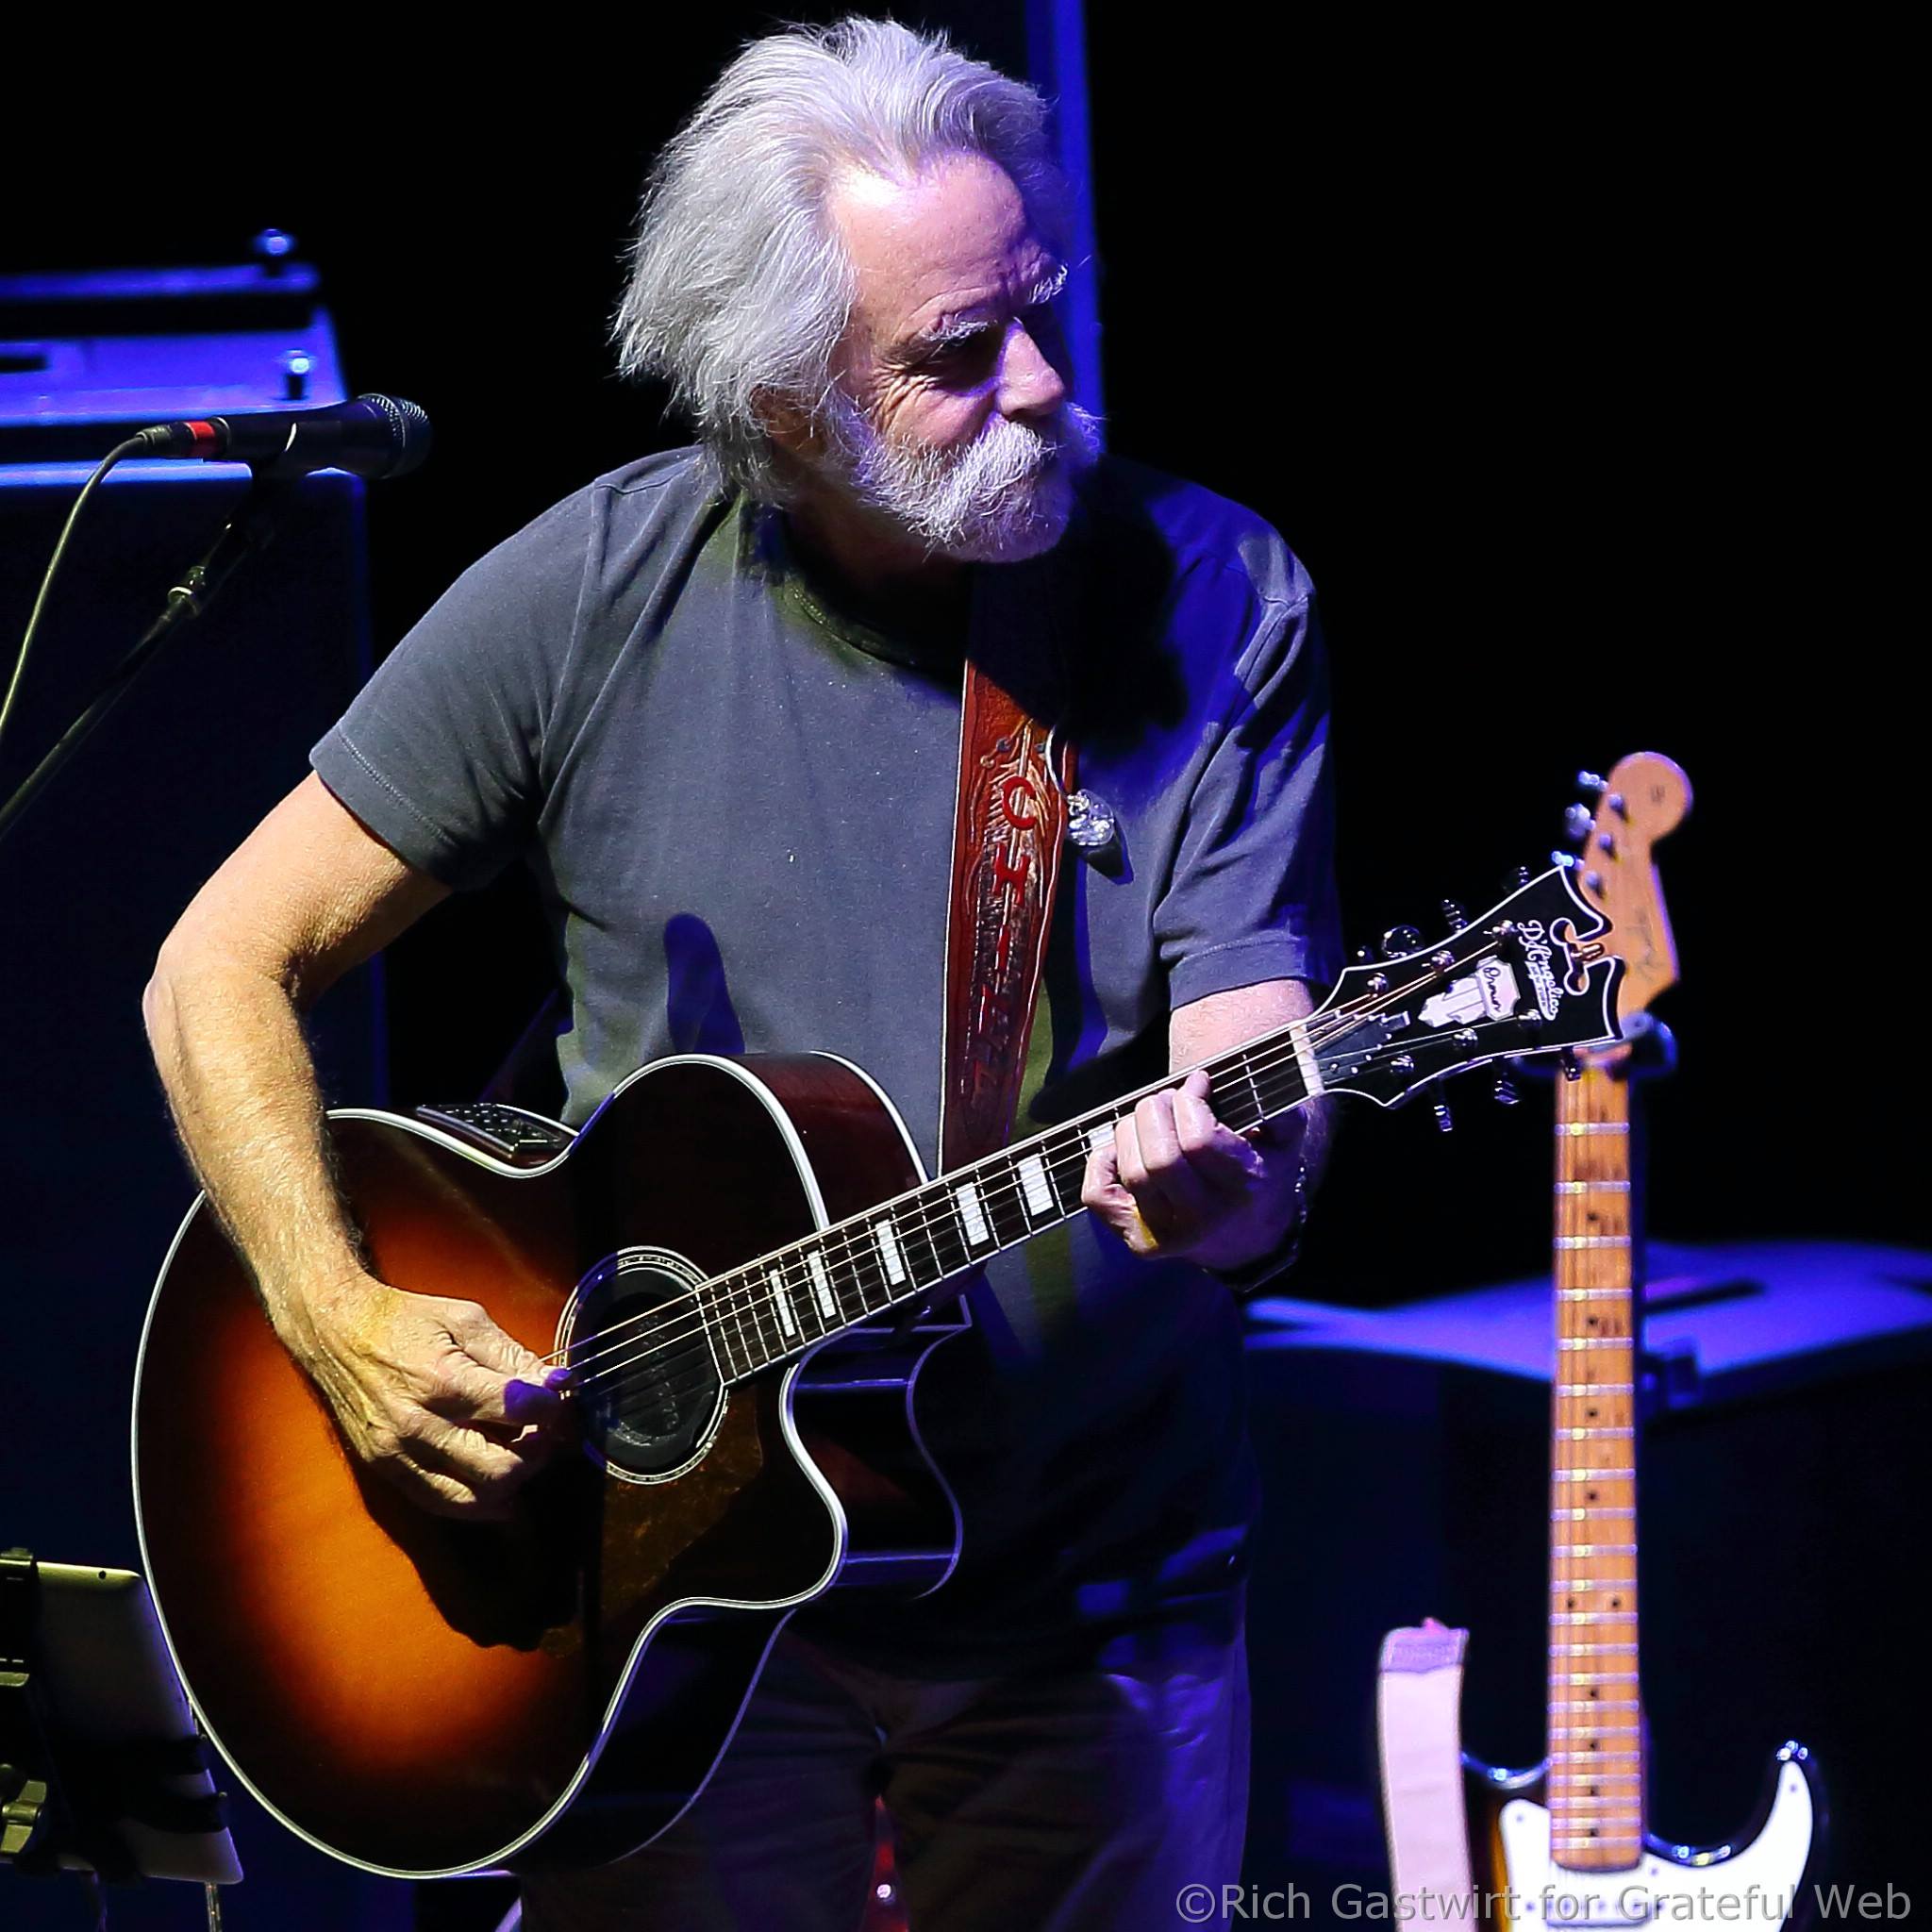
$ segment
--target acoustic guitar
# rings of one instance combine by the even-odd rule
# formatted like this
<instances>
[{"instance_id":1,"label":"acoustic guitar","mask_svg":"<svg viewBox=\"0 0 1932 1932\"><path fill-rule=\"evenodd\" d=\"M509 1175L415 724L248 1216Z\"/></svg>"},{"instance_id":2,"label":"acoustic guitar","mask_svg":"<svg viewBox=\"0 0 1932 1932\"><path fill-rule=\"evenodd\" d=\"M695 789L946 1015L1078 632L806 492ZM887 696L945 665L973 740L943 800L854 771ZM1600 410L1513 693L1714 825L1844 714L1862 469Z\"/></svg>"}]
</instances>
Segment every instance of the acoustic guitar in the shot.
<instances>
[{"instance_id":1,"label":"acoustic guitar","mask_svg":"<svg viewBox=\"0 0 1932 1932\"><path fill-rule=\"evenodd\" d=\"M1135 1092L930 1181L892 1105L859 1069L835 1057L808 1056L672 1057L629 1075L578 1132L507 1108L330 1115L335 1169L374 1273L403 1291L475 1299L511 1336L569 1368L566 1404L582 1442L525 1486L508 1523L462 1523L423 1512L351 1459L318 1395L270 1331L244 1265L204 1200L189 1212L161 1272L145 1327L133 1409L134 1483L142 1552L175 1659L207 1730L260 1802L307 1840L362 1868L411 1878L609 1860L645 1844L687 1808L727 1742L768 1648L788 1615L836 1589L934 1591L955 1567L962 1528L949 1488L922 1447L913 1394L922 1360L960 1324L939 1303L985 1259L1077 1214L1088 1152L1141 1096ZM1616 963L1604 945L1608 924L1558 867L1427 950L1348 968L1318 1012L1206 1063L1217 1115L1241 1131L1326 1091L1393 1105L1464 1067L1614 1038Z\"/></svg>"}]
</instances>

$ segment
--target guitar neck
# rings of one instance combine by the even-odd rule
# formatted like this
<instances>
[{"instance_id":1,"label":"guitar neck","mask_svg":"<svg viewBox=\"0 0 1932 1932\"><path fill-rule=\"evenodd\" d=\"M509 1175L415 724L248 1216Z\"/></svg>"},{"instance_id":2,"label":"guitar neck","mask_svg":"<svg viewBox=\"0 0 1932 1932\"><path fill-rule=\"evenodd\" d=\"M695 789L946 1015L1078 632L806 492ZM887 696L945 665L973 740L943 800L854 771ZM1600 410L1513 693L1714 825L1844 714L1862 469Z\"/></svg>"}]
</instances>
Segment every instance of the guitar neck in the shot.
<instances>
[{"instance_id":1,"label":"guitar neck","mask_svg":"<svg viewBox=\"0 0 1932 1932\"><path fill-rule=\"evenodd\" d=\"M1552 1410L1551 1548L1548 1681L1551 1849L1557 1865L1583 1870L1629 1868L1641 1857L1645 1810L1637 1600L1636 1384L1630 1083L1601 1065L1586 1064L1579 1079L1557 1082L1555 1240L1557 1355Z\"/></svg>"},{"instance_id":2,"label":"guitar neck","mask_svg":"<svg viewBox=\"0 0 1932 1932\"><path fill-rule=\"evenodd\" d=\"M707 1282L696 1293L724 1379L736 1381L929 1293L999 1253L1059 1225L1083 1210L1081 1189L1089 1154L1144 1096L1175 1083L1174 1074ZM1296 1021L1206 1064L1217 1117L1241 1132L1300 1104L1322 1090L1306 1021Z\"/></svg>"},{"instance_id":3,"label":"guitar neck","mask_svg":"<svg viewBox=\"0 0 1932 1932\"><path fill-rule=\"evenodd\" d=\"M1218 1119L1241 1133L1324 1092L1347 1091L1395 1106L1433 1080L1489 1061L1615 1041L1615 998L1624 965L1605 945L1609 925L1558 864L1428 949L1347 965L1322 1008L1202 1064ZM1181 1071L695 1286L675 1329L646 1328L630 1341L631 1359L689 1343L692 1313L722 1380L735 1383L906 1305L917 1304L998 1253L1060 1225L1083 1209L1080 1192L1090 1155L1144 1098L1186 1077Z\"/></svg>"}]
</instances>

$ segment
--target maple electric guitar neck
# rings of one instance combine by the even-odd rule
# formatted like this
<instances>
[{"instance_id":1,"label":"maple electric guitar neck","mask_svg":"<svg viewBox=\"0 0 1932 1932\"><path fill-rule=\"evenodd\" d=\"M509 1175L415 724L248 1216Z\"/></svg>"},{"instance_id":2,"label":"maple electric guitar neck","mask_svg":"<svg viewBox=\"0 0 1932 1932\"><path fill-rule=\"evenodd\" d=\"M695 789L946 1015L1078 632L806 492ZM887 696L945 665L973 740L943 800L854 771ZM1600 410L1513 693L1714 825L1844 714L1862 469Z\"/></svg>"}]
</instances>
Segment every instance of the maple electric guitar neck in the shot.
<instances>
[{"instance_id":1,"label":"maple electric guitar neck","mask_svg":"<svg viewBox=\"0 0 1932 1932\"><path fill-rule=\"evenodd\" d=\"M1551 1436L1549 1623L1547 1682L1550 1849L1578 1869L1613 1869L1630 1862L1641 1846L1644 1816L1642 1725L1638 1679L1636 1348L1629 1085L1600 1061L1557 1084L1554 1276L1556 1343Z\"/></svg>"},{"instance_id":2,"label":"maple electric guitar neck","mask_svg":"<svg viewBox=\"0 0 1932 1932\"><path fill-rule=\"evenodd\" d=\"M1555 1349L1550 1446L1546 1762L1519 1773L1472 1764L1468 1793L1477 1897L1493 1922L1516 1917L1592 1927L1632 1926L1682 1918L1741 1920L1773 1926L1803 1917L1820 1813L1814 1763L1803 1746L1789 1741L1775 1755L1756 1824L1728 1844L1701 1850L1668 1844L1647 1831L1646 1738L1640 1678L1639 1401L1641 1391L1638 1173L1632 1151L1633 1098L1648 1041L1668 1039L1646 1020L1648 1002L1676 978L1675 957L1650 852L1689 808L1689 782L1670 759L1641 753L1622 760L1601 790L1577 865L1585 890L1614 920L1626 968L1619 1005L1625 1041L1571 1056L1556 1092L1554 1246Z\"/></svg>"}]
</instances>

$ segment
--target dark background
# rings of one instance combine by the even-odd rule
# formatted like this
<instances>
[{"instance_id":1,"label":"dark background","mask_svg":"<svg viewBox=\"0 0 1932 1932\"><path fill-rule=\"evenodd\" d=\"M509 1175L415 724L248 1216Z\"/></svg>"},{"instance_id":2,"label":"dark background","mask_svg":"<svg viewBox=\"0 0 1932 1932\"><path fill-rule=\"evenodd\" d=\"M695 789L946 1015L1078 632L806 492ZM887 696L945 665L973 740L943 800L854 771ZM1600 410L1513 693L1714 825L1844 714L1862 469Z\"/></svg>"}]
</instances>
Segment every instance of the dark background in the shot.
<instances>
[{"instance_id":1,"label":"dark background","mask_svg":"<svg viewBox=\"0 0 1932 1932\"><path fill-rule=\"evenodd\" d=\"M1577 769L1653 747L1688 769L1698 802L1665 853L1665 886L1687 972L1663 1010L1682 1038L1684 1071L1655 1106L1656 1226L1682 1237L1806 1231L1910 1241L1924 1224L1887 1109L1900 1075L1882 1024L1843 1024L1853 1007L1892 1005L1866 961L1918 924L1904 883L1914 873L1915 661L1890 556L1904 517L1887 496L1888 121L1871 81L1883 49L1674 34L1668 48L1442 27L1369 33L1207 14L1184 36L1098 7L1089 26L1106 394L1113 446L1254 505L1286 534L1320 587L1334 653L1344 911L1357 942L1405 918L1433 930L1440 897L1486 904L1505 869L1549 852ZM430 468L369 496L377 650L397 637L465 563L592 475L680 439L651 394L617 383L605 339L625 232L649 157L762 12L719 7L709 22L603 60L484 48L491 82L418 92L406 116L364 139L143 141L139 164L9 208L8 255L31 267L237 259L258 227L283 225L323 269L351 385L414 397L431 412L439 443ZM1491 1208L1496 1137L1529 1167L1543 1158L1534 1109L1499 1122L1471 1097L1441 1147L1425 1111L1356 1128L1316 1235L1310 1290L1383 1297L1541 1266L1540 1217ZM492 941L512 887L403 943L393 962L398 1097L468 1091L488 1072L541 976L540 955ZM928 8L991 58L1024 66L1017 7Z\"/></svg>"},{"instance_id":2,"label":"dark background","mask_svg":"<svg viewBox=\"0 0 1932 1932\"><path fill-rule=\"evenodd\" d=\"M1899 1076L1882 1024L1842 1025L1852 1006L1890 1004L1865 956L1911 929L1918 669L1890 576L1904 513L1887 497L1889 131L1874 47L1674 35L1668 48L1435 27L1362 34L1207 14L1186 36L1097 7L1089 29L1106 391L1112 446L1250 503L1284 531L1320 587L1334 657L1344 911L1357 942L1405 918L1433 931L1439 897L1486 904L1506 866L1543 862L1578 769L1653 747L1687 768L1698 802L1665 853L1665 887L1687 972L1663 1010L1682 1038L1684 1072L1655 1107L1656 1225L1684 1237L1806 1231L1913 1240L1924 1220L1886 1113ZM541 46L498 51L493 82L418 94L403 122L367 140L144 142L139 165L9 208L8 255L30 267L237 259L258 227L283 225L323 269L352 389L385 389L425 404L439 438L432 466L369 497L378 651L477 554L601 470L681 440L650 394L617 383L605 339L624 240L648 158L763 11L719 7L710 21L608 60L560 61ZM1545 1231L1536 1217L1485 1211L1492 1137L1541 1146L1528 1114L1494 1126L1466 1104L1463 1135L1436 1147L1426 1112L1367 1127L1326 1197L1315 1259L1324 1289L1378 1295L1539 1267ZM487 1073L542 970L535 947L459 976L479 1023L451 1026L451 964L503 908L465 905L397 950L397 1095L465 1091ZM1017 7L927 8L988 58L1024 67Z\"/></svg>"},{"instance_id":3,"label":"dark background","mask_svg":"<svg viewBox=\"0 0 1932 1932\"><path fill-rule=\"evenodd\" d=\"M1924 1243L1909 1083L1913 1080L1921 624L1893 558L1903 542L1891 334L1895 146L1884 45L1668 27L1364 24L1203 8L1160 25L1097 5L1089 25L1106 397L1112 446L1250 503L1282 530L1320 586L1333 656L1344 914L1357 941L1404 918L1435 931L1441 896L1485 905L1507 867L1543 862L1578 769L1652 747L1687 768L1697 804L1661 857L1686 980L1661 1006L1682 1042L1682 1071L1652 1096L1651 1225L1674 1240L1816 1236ZM648 158L741 41L771 24L763 10L719 5L697 25L608 48L473 42L361 125L325 113L277 139L193 125L83 150L52 120L11 157L4 266L47 268L237 260L258 228L282 225L322 269L351 384L419 400L437 425L432 464L368 495L375 641L386 646L474 557L592 475L682 439L651 394L617 383L605 337L625 236ZM1495 1109L1472 1081L1446 1140L1423 1108L1350 1124L1295 1292L1374 1304L1547 1267L1548 1106ZM392 1088L398 1103L475 1091L542 991L543 958L514 881L451 906L391 952ZM1018 7L910 8L1011 70L1025 65ZM247 625L245 581L215 623ZM57 793L27 837L58 838Z\"/></svg>"}]
</instances>

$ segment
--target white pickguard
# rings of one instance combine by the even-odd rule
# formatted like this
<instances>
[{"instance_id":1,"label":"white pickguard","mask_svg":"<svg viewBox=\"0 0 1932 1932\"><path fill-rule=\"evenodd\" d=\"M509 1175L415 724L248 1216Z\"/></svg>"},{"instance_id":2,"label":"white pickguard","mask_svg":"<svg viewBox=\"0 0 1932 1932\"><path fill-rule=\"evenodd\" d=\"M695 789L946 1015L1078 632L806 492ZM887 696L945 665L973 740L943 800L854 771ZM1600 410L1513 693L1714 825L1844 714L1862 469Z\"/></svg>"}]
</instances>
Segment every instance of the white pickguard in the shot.
<instances>
[{"instance_id":1,"label":"white pickguard","mask_svg":"<svg viewBox=\"0 0 1932 1932\"><path fill-rule=\"evenodd\" d=\"M1636 1867L1599 1873L1561 1869L1550 1861L1550 1813L1541 1806L1519 1797L1503 1807L1500 1823L1511 1916L1537 1924L1598 1928L1728 1921L1741 1926L1778 1927L1791 1915L1811 1847L1815 1820L1810 1788L1798 1763L1787 1760L1780 1769L1776 1793L1762 1830L1749 1845L1666 1857L1647 1853ZM1738 1901L1726 1909L1718 1905L1723 1898Z\"/></svg>"}]
</instances>

